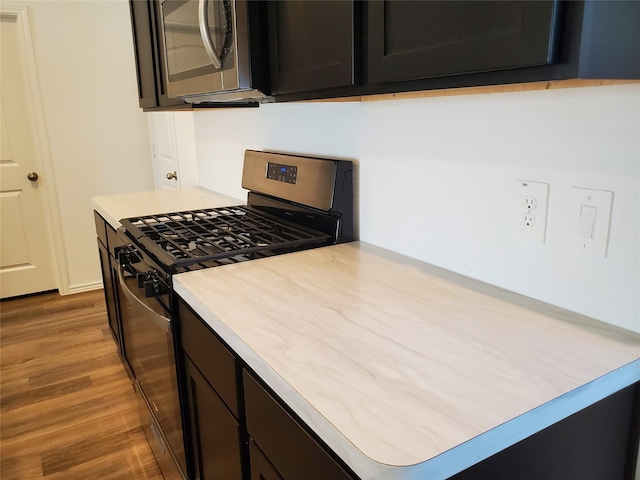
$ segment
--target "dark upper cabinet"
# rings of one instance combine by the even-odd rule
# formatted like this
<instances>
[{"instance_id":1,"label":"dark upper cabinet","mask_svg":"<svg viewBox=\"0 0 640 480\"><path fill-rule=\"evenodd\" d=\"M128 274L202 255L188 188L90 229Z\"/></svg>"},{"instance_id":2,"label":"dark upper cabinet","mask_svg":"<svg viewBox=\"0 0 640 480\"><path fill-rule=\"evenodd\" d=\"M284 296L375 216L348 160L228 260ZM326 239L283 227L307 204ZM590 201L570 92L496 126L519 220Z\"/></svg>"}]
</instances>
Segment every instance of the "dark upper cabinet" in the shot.
<instances>
[{"instance_id":1,"label":"dark upper cabinet","mask_svg":"<svg viewBox=\"0 0 640 480\"><path fill-rule=\"evenodd\" d=\"M153 39L151 31L150 15L149 10L151 2L131 0L130 3L130 8L136 65L136 73L138 84L139 105L143 108L153 107L157 106L155 79L154 50Z\"/></svg>"},{"instance_id":2,"label":"dark upper cabinet","mask_svg":"<svg viewBox=\"0 0 640 480\"><path fill-rule=\"evenodd\" d=\"M573 79L640 79L640 1L558 0L506 1L371 0L351 3L333 2L275 2L270 6L269 29L271 75L276 101L285 101L423 90ZM335 38L326 43L329 28L336 28ZM340 67L352 66L350 78ZM333 14L329 20L322 15L329 11Z\"/></svg>"},{"instance_id":3,"label":"dark upper cabinet","mask_svg":"<svg viewBox=\"0 0 640 480\"><path fill-rule=\"evenodd\" d=\"M567 38L565 43L573 43L574 58L571 73L577 78L601 78L636 79L640 78L640 3L636 0L612 1L592 0L585 3L584 8L572 16L580 19L580 29L575 22L567 28L567 33L580 38L579 41L572 38ZM573 12L578 6L571 2L567 2L567 9Z\"/></svg>"},{"instance_id":4,"label":"dark upper cabinet","mask_svg":"<svg viewBox=\"0 0 640 480\"><path fill-rule=\"evenodd\" d=\"M153 0L130 0L130 8L138 84L139 104L144 109L161 109L169 107L182 107L189 108L188 104L179 99L169 98L166 91L166 64L163 52L163 37L161 33L161 14L159 1Z\"/></svg>"},{"instance_id":5,"label":"dark upper cabinet","mask_svg":"<svg viewBox=\"0 0 640 480\"><path fill-rule=\"evenodd\" d=\"M354 85L357 80L357 45L359 40L356 36L357 15L355 2L342 0L328 1L316 1L284 0L268 3L268 20L271 90L274 95L349 86Z\"/></svg>"},{"instance_id":6,"label":"dark upper cabinet","mask_svg":"<svg viewBox=\"0 0 640 480\"><path fill-rule=\"evenodd\" d=\"M577 1L544 0L524 2L484 1L388 1L374 0L366 3L366 81L367 93L378 93L571 79L635 79L640 78L640 12L640 1Z\"/></svg>"},{"instance_id":7,"label":"dark upper cabinet","mask_svg":"<svg viewBox=\"0 0 640 480\"><path fill-rule=\"evenodd\" d=\"M373 82L389 82L550 64L553 59L557 27L558 1L394 1L373 1L369 3L367 20L368 28L368 81Z\"/></svg>"},{"instance_id":8,"label":"dark upper cabinet","mask_svg":"<svg viewBox=\"0 0 640 480\"><path fill-rule=\"evenodd\" d=\"M267 4L266 13L255 19L261 27L267 25L267 45L258 55L268 55L271 91L276 101L285 101L463 87L572 79L639 79L640 73L640 1L560 0L507 1L369 0L274 0ZM194 108L180 100L167 98L159 3L155 0L130 0L137 67L140 104L144 109Z\"/></svg>"}]
</instances>

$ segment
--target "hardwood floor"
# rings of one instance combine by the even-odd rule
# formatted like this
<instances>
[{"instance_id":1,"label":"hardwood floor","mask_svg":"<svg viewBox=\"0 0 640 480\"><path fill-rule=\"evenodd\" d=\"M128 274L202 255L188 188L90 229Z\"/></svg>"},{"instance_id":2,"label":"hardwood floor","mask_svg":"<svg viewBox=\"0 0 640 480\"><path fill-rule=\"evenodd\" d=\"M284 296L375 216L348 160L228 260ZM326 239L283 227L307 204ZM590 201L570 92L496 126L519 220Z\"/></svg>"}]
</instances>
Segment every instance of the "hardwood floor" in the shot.
<instances>
[{"instance_id":1,"label":"hardwood floor","mask_svg":"<svg viewBox=\"0 0 640 480\"><path fill-rule=\"evenodd\" d=\"M140 426L135 395L132 385L120 361L115 344L108 329L103 290L61 297L57 292L0 302L0 476L1 480L21 479L163 479Z\"/></svg>"}]
</instances>

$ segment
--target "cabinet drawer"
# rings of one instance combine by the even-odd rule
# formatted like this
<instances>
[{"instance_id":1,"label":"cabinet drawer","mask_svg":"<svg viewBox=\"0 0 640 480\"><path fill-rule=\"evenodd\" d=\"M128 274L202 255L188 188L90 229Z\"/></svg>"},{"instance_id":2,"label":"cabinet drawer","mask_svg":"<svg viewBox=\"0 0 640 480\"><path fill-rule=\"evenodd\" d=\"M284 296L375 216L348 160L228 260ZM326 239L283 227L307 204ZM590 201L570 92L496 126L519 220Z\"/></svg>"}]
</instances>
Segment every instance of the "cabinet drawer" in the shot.
<instances>
[{"instance_id":1,"label":"cabinet drawer","mask_svg":"<svg viewBox=\"0 0 640 480\"><path fill-rule=\"evenodd\" d=\"M189 307L180 300L179 305L179 320L181 336L182 348L202 373L221 398L232 413L239 419L240 411L238 400L238 386L236 378L237 373L236 366L236 358L218 338Z\"/></svg>"},{"instance_id":2,"label":"cabinet drawer","mask_svg":"<svg viewBox=\"0 0 640 480\"><path fill-rule=\"evenodd\" d=\"M251 480L283 480L282 478L261 451L256 445L253 439L249 439L250 460Z\"/></svg>"},{"instance_id":3,"label":"cabinet drawer","mask_svg":"<svg viewBox=\"0 0 640 480\"><path fill-rule=\"evenodd\" d=\"M115 258L115 253L114 251L116 247L123 244L122 240L117 236L117 231L108 223L106 223L106 228L108 244L108 248L111 255Z\"/></svg>"},{"instance_id":4,"label":"cabinet drawer","mask_svg":"<svg viewBox=\"0 0 640 480\"><path fill-rule=\"evenodd\" d=\"M108 245L106 226L107 228L107 223L97 211L94 211L94 218L96 229L97 236L105 247Z\"/></svg>"},{"instance_id":5,"label":"cabinet drawer","mask_svg":"<svg viewBox=\"0 0 640 480\"><path fill-rule=\"evenodd\" d=\"M349 474L330 456L318 442L307 433L295 419L278 404L274 397L270 394L245 370L243 374L247 423L247 429L249 434L276 469L284 480L295 480L299 479L314 480L352 480L356 477Z\"/></svg>"}]
</instances>

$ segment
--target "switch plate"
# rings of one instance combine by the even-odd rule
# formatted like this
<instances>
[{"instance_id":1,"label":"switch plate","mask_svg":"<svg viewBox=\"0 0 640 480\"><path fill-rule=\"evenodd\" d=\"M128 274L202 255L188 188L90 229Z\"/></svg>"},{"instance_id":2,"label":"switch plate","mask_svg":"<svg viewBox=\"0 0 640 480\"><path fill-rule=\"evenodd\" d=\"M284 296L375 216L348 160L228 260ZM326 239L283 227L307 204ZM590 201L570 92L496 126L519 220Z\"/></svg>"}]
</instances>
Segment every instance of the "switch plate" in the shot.
<instances>
[{"instance_id":1,"label":"switch plate","mask_svg":"<svg viewBox=\"0 0 640 480\"><path fill-rule=\"evenodd\" d=\"M583 239L588 240L592 240L594 237L595 226L597 215L597 207L593 206L581 205L580 218L580 231L579 236Z\"/></svg>"},{"instance_id":2,"label":"switch plate","mask_svg":"<svg viewBox=\"0 0 640 480\"><path fill-rule=\"evenodd\" d=\"M545 183L518 180L516 192L514 199L517 213L515 219L514 238L528 242L541 244L545 244L546 230L546 221L549 189L549 185Z\"/></svg>"},{"instance_id":3,"label":"switch plate","mask_svg":"<svg viewBox=\"0 0 640 480\"><path fill-rule=\"evenodd\" d=\"M573 186L572 193L572 205L571 212L573 229L571 234L573 247L577 253L594 258L605 258L607 254L613 193L609 191L588 189Z\"/></svg>"}]
</instances>

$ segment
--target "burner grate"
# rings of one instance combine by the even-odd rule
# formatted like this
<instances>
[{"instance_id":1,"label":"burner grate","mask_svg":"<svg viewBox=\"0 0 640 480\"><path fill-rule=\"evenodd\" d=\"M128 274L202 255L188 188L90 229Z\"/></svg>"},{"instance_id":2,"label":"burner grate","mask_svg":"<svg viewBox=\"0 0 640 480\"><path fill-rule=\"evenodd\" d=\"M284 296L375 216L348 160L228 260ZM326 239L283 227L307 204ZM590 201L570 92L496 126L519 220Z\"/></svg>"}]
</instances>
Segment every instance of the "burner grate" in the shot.
<instances>
[{"instance_id":1,"label":"burner grate","mask_svg":"<svg viewBox=\"0 0 640 480\"><path fill-rule=\"evenodd\" d=\"M171 256L175 263L216 261L220 264L231 263L252 258L253 253L292 248L305 248L305 245L313 245L328 241L329 235L292 223L245 206L215 208L131 218L123 221L123 225L139 239L145 237L154 245Z\"/></svg>"}]
</instances>

